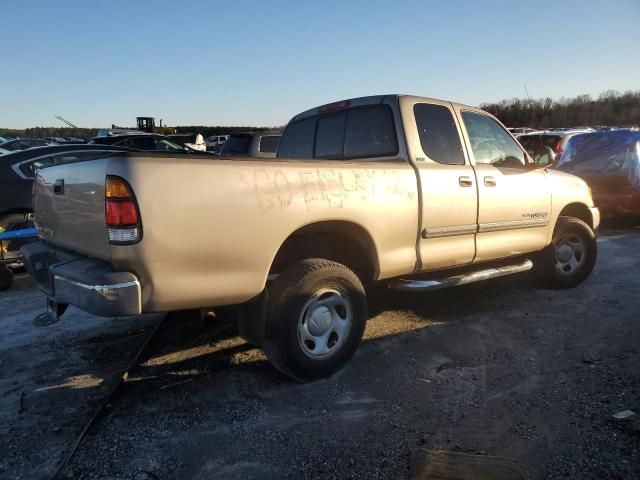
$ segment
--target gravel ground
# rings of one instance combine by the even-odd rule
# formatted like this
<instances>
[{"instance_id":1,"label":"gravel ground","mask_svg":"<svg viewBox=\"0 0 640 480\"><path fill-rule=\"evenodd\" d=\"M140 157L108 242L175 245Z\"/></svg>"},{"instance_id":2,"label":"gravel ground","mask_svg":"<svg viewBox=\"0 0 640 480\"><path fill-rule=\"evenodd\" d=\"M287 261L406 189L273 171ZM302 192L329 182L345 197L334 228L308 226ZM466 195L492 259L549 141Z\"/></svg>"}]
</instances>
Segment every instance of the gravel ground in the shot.
<instances>
[{"instance_id":1,"label":"gravel ground","mask_svg":"<svg viewBox=\"0 0 640 480\"><path fill-rule=\"evenodd\" d=\"M640 229L607 229L600 233L599 258L594 274L577 289L560 291L537 289L526 274L428 294L404 294L380 290L370 297L370 319L363 344L348 367L332 378L309 384L293 383L268 365L262 353L236 337L233 325L221 320L203 321L186 314L169 315L105 413L91 429L61 477L65 478L154 479L337 478L408 479L411 455L417 448L489 454L515 459L525 465L532 479L631 479L640 477L640 431L633 422L614 423L610 415L626 408L640 412L640 255ZM65 359L65 372L105 379L111 378L135 351L143 335L126 334L139 319L128 323L120 321L60 335L58 356ZM6 368L4 342L0 342L3 399L8 396L9 377L19 370L27 398L35 393L34 369L44 387L61 381L50 379L24 356L12 358ZM67 396L69 432L77 431L101 392L96 385L78 389L63 385L56 390ZM64 453L64 447L4 464L4 477L39 478ZM9 427L13 439L40 435L39 446L61 435L25 420L5 426L10 415L4 405L1 410L3 440ZM120 347L108 356L109 341L93 348L86 346L109 324L113 343L120 339ZM0 450L25 448L25 441L0 440ZM39 336L32 345L20 347L34 357L46 340Z\"/></svg>"},{"instance_id":2,"label":"gravel ground","mask_svg":"<svg viewBox=\"0 0 640 480\"><path fill-rule=\"evenodd\" d=\"M92 316L71 307L59 323L46 327L34 327L31 320L45 309L45 299L27 276L17 277L13 289L0 295L0 412L0 478L50 478L67 450L118 380L143 341L162 318L158 315L135 318L105 319Z\"/></svg>"}]
</instances>

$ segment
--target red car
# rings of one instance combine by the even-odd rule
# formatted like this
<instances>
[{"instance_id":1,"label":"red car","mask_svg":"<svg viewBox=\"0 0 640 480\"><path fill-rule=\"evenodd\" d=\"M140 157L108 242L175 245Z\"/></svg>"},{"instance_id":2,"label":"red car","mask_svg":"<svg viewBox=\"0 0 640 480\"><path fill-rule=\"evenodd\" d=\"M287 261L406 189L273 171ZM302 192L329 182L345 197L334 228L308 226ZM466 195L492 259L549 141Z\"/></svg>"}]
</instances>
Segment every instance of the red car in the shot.
<instances>
[{"instance_id":1,"label":"red car","mask_svg":"<svg viewBox=\"0 0 640 480\"><path fill-rule=\"evenodd\" d=\"M632 130L613 130L575 136L568 144L565 152L554 168L576 175L586 180L592 190L594 202L603 215L614 216L640 216L640 131Z\"/></svg>"}]
</instances>

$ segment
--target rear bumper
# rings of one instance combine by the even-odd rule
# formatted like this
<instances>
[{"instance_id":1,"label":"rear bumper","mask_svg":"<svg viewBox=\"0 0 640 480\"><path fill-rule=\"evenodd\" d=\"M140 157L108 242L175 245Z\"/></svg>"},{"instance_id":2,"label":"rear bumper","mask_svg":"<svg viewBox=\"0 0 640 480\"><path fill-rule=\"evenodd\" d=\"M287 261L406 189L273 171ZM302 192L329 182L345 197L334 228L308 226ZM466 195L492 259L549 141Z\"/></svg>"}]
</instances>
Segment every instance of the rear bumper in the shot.
<instances>
[{"instance_id":1,"label":"rear bumper","mask_svg":"<svg viewBox=\"0 0 640 480\"><path fill-rule=\"evenodd\" d=\"M101 316L116 316L137 315L141 313L141 289L139 279L130 272L114 272L108 263L98 260L85 257L63 250L55 248L43 242L35 242L22 248L23 261L27 270L38 286L52 302L62 305L73 305L90 313Z\"/></svg>"}]
</instances>

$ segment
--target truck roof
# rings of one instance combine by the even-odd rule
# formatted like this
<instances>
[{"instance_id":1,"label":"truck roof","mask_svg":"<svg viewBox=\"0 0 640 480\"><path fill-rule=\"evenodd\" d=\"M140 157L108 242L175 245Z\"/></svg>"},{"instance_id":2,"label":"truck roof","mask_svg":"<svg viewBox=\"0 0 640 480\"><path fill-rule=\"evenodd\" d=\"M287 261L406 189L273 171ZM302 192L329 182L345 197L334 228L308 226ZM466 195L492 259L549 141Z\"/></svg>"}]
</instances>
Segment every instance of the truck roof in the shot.
<instances>
[{"instance_id":1,"label":"truck roof","mask_svg":"<svg viewBox=\"0 0 640 480\"><path fill-rule=\"evenodd\" d=\"M341 100L333 102L309 109L294 116L290 122L317 115L333 109L337 109L349 107L371 105L383 103L388 97L397 98L403 97L420 101L430 101L447 102L453 105L467 109L482 110L477 107L467 105L440 99L412 95L400 94L386 94L384 95L374 95Z\"/></svg>"}]
</instances>

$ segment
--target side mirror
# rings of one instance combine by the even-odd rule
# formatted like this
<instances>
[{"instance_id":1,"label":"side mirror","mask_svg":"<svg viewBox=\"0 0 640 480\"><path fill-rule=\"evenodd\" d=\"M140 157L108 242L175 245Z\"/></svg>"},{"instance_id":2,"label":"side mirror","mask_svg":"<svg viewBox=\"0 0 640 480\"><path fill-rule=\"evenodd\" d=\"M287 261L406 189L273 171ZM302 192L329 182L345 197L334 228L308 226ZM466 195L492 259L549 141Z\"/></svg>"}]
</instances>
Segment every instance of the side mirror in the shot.
<instances>
[{"instance_id":1,"label":"side mirror","mask_svg":"<svg viewBox=\"0 0 640 480\"><path fill-rule=\"evenodd\" d=\"M535 152L533 156L533 159L536 165L540 167L551 167L555 163L557 155L552 148L546 146L541 149Z\"/></svg>"}]
</instances>

